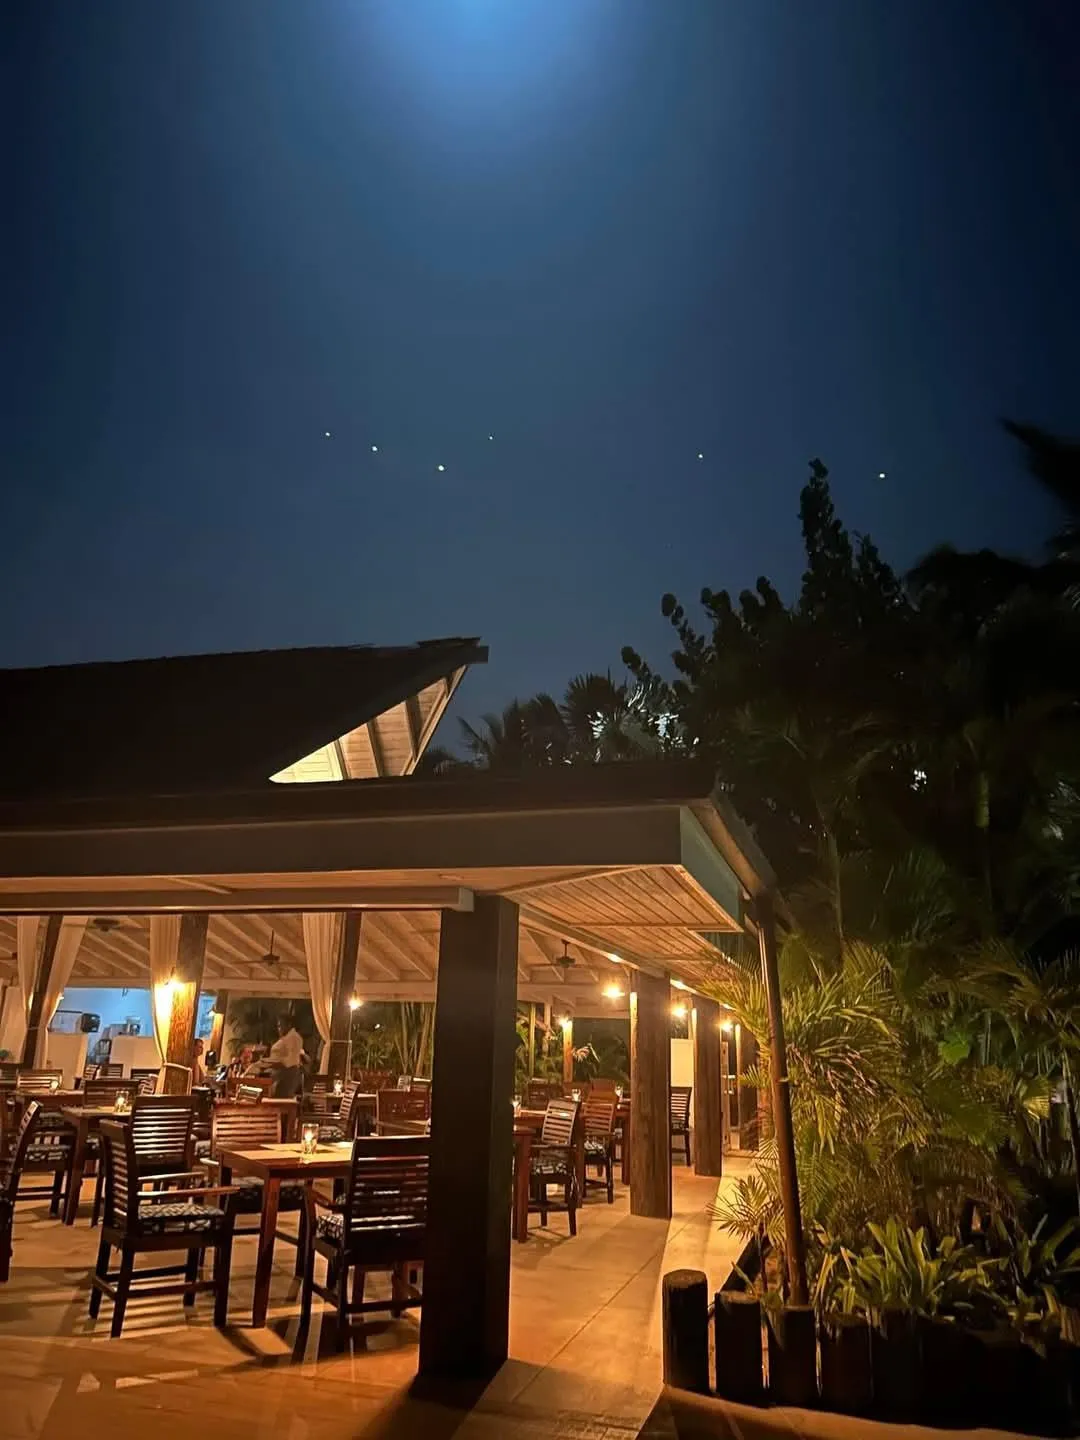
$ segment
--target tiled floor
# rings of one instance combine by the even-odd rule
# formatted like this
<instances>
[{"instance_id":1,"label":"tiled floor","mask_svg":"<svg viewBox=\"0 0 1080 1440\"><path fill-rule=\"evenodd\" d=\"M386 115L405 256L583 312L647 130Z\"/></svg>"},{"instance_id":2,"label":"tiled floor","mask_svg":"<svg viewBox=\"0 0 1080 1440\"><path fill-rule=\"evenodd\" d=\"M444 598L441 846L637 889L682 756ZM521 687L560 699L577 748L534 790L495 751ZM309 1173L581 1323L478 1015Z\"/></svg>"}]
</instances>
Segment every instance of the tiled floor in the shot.
<instances>
[{"instance_id":1,"label":"tiled floor","mask_svg":"<svg viewBox=\"0 0 1080 1440\"><path fill-rule=\"evenodd\" d=\"M49 1220L44 1202L22 1202L17 1215L12 1279L0 1291L0 1437L4 1440L87 1440L146 1435L168 1440L204 1435L276 1436L288 1440L619 1440L634 1437L660 1394L660 1278L666 1270L684 1265L705 1269L716 1286L725 1278L738 1248L709 1214L717 1185L675 1167L675 1214L670 1224L630 1217L624 1190L612 1206L590 1198L571 1242L563 1215L552 1215L549 1230L513 1247L510 1361L470 1408L452 1408L409 1393L417 1369L417 1320L378 1323L341 1355L323 1342L317 1318L302 1355L294 1354L297 1312L291 1247L280 1246L268 1329L254 1332L244 1322L251 1295L255 1240L236 1241L232 1280L233 1327L219 1333L209 1324L210 1297L186 1312L175 1299L132 1301L121 1340L108 1338L108 1303L96 1327L86 1316L87 1280L96 1245L84 1214L72 1229ZM743 1173L745 1162L733 1161L731 1173Z\"/></svg>"}]
</instances>

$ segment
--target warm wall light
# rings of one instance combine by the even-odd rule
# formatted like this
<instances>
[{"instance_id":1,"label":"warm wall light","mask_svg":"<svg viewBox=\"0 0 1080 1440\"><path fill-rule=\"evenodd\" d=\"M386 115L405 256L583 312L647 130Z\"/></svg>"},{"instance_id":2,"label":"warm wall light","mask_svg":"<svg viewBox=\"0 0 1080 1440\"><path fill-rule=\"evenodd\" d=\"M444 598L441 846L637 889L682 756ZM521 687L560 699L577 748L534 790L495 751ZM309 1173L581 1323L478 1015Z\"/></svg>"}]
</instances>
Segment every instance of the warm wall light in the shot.
<instances>
[{"instance_id":1,"label":"warm wall light","mask_svg":"<svg viewBox=\"0 0 1080 1440\"><path fill-rule=\"evenodd\" d=\"M720 1023L720 1029L724 1032L731 1032L733 1025L730 1020L726 1020Z\"/></svg>"},{"instance_id":2,"label":"warm wall light","mask_svg":"<svg viewBox=\"0 0 1080 1440\"><path fill-rule=\"evenodd\" d=\"M616 1000L622 998L625 992L618 984L612 983L605 986L602 992L605 998Z\"/></svg>"},{"instance_id":3,"label":"warm wall light","mask_svg":"<svg viewBox=\"0 0 1080 1440\"><path fill-rule=\"evenodd\" d=\"M681 1020L686 1018L687 1014L687 1007L682 1004L673 1005L671 1012L673 1017Z\"/></svg>"},{"instance_id":4,"label":"warm wall light","mask_svg":"<svg viewBox=\"0 0 1080 1440\"><path fill-rule=\"evenodd\" d=\"M363 999L354 995L349 999L348 1004L350 1010L354 1011L363 1005Z\"/></svg>"},{"instance_id":5,"label":"warm wall light","mask_svg":"<svg viewBox=\"0 0 1080 1440\"><path fill-rule=\"evenodd\" d=\"M572 1017L565 1015L558 1018L557 1023L562 1030L566 1030L572 1026Z\"/></svg>"}]
</instances>

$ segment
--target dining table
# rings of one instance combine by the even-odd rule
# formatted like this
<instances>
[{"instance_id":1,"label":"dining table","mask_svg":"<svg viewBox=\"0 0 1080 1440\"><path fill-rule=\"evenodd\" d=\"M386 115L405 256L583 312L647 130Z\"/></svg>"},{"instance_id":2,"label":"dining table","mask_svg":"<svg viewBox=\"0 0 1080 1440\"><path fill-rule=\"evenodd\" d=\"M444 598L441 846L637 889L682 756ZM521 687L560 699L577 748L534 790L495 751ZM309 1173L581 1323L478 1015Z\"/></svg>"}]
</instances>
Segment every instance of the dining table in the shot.
<instances>
[{"instance_id":1,"label":"dining table","mask_svg":"<svg viewBox=\"0 0 1080 1440\"><path fill-rule=\"evenodd\" d=\"M274 1247L277 1231L281 1185L287 1182L305 1184L305 1208L301 1213L301 1247L304 1242L304 1227L310 1224L313 1212L311 1190L315 1181L346 1179L350 1173L353 1141L320 1143L312 1154L304 1154L298 1142L220 1150L217 1157L223 1186L229 1184L233 1177L255 1177L263 1182L252 1312L252 1328L263 1328L266 1324L272 1276Z\"/></svg>"},{"instance_id":2,"label":"dining table","mask_svg":"<svg viewBox=\"0 0 1080 1440\"><path fill-rule=\"evenodd\" d=\"M77 1217L91 1136L100 1134L100 1124L102 1120L114 1120L122 1123L131 1120L131 1110L118 1112L114 1105L89 1106L68 1104L60 1108L61 1115L74 1132L73 1146L62 1218L62 1224L69 1226L73 1225ZM98 1164L103 1163L103 1157L98 1155Z\"/></svg>"}]
</instances>

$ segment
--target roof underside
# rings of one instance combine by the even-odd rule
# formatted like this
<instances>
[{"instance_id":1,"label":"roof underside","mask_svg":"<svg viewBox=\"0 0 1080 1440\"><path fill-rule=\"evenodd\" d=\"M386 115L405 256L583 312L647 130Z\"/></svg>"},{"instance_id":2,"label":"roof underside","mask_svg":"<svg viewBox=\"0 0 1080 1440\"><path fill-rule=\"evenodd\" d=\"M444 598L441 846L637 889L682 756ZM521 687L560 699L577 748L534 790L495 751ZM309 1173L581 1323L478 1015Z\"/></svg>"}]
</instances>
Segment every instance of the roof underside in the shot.
<instances>
[{"instance_id":1,"label":"roof underside","mask_svg":"<svg viewBox=\"0 0 1080 1440\"><path fill-rule=\"evenodd\" d=\"M181 657L0 672L0 793L7 799L200 793L262 784L269 779L300 781L378 778L411 774L467 665L485 661L487 652L474 639L447 639L405 647L330 647Z\"/></svg>"},{"instance_id":2,"label":"roof underside","mask_svg":"<svg viewBox=\"0 0 1080 1440\"><path fill-rule=\"evenodd\" d=\"M439 910L471 908L477 895L503 894L520 907L519 996L556 999L579 1011L597 1007L602 989L632 964L699 987L723 966L722 938L742 929L744 897L755 890L739 874L762 874L761 860L736 843L703 772L678 766L653 775L613 766L611 771L535 782L446 784L415 779L378 784L266 788L249 796L217 797L174 818L100 819L81 812L80 823L48 821L39 809L29 828L14 827L0 806L0 919L0 949L13 948L16 913L108 914L116 924L88 928L71 982L140 985L148 979L148 913L203 909L211 912L205 985L235 993L307 993L300 911L363 908L358 991L375 999L431 996L438 954ZM98 874L84 873L91 856ZM571 964L559 965L566 944Z\"/></svg>"}]
</instances>

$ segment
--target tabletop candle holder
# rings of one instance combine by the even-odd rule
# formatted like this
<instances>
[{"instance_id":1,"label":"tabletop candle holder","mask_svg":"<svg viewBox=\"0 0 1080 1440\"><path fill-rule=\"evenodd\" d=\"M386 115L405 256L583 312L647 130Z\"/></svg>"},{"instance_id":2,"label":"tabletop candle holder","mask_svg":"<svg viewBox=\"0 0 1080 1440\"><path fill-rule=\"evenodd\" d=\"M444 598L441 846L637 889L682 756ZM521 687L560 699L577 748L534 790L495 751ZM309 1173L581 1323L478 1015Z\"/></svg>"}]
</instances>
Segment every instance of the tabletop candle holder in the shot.
<instances>
[{"instance_id":1,"label":"tabletop candle holder","mask_svg":"<svg viewBox=\"0 0 1080 1440\"><path fill-rule=\"evenodd\" d=\"M131 1109L131 1098L127 1091L120 1091L115 1095L113 1108L116 1115L124 1115L130 1113Z\"/></svg>"},{"instance_id":2,"label":"tabletop candle holder","mask_svg":"<svg viewBox=\"0 0 1080 1440\"><path fill-rule=\"evenodd\" d=\"M55 1093L59 1091L60 1085L59 1081L55 1078L50 1080L49 1087L50 1092Z\"/></svg>"},{"instance_id":3,"label":"tabletop candle holder","mask_svg":"<svg viewBox=\"0 0 1080 1440\"><path fill-rule=\"evenodd\" d=\"M300 1146L302 1156L307 1157L314 1156L318 1147L319 1129L316 1123L304 1123L301 1128L301 1139Z\"/></svg>"},{"instance_id":4,"label":"tabletop candle holder","mask_svg":"<svg viewBox=\"0 0 1080 1440\"><path fill-rule=\"evenodd\" d=\"M342 1079L338 1078L333 1081L333 1092L334 1097L340 1099L343 1095L343 1083Z\"/></svg>"},{"instance_id":5,"label":"tabletop candle holder","mask_svg":"<svg viewBox=\"0 0 1080 1440\"><path fill-rule=\"evenodd\" d=\"M571 1092L571 1097L574 1102L580 1103L582 1098L582 1091L575 1087Z\"/></svg>"},{"instance_id":6,"label":"tabletop candle holder","mask_svg":"<svg viewBox=\"0 0 1080 1440\"><path fill-rule=\"evenodd\" d=\"M618 1084L615 1089L617 1100L621 1102L624 1095L624 1087Z\"/></svg>"},{"instance_id":7,"label":"tabletop candle holder","mask_svg":"<svg viewBox=\"0 0 1080 1440\"><path fill-rule=\"evenodd\" d=\"M521 1100L519 1097L515 1096L512 1101L513 1113L516 1118L519 1114L521 1107Z\"/></svg>"}]
</instances>

